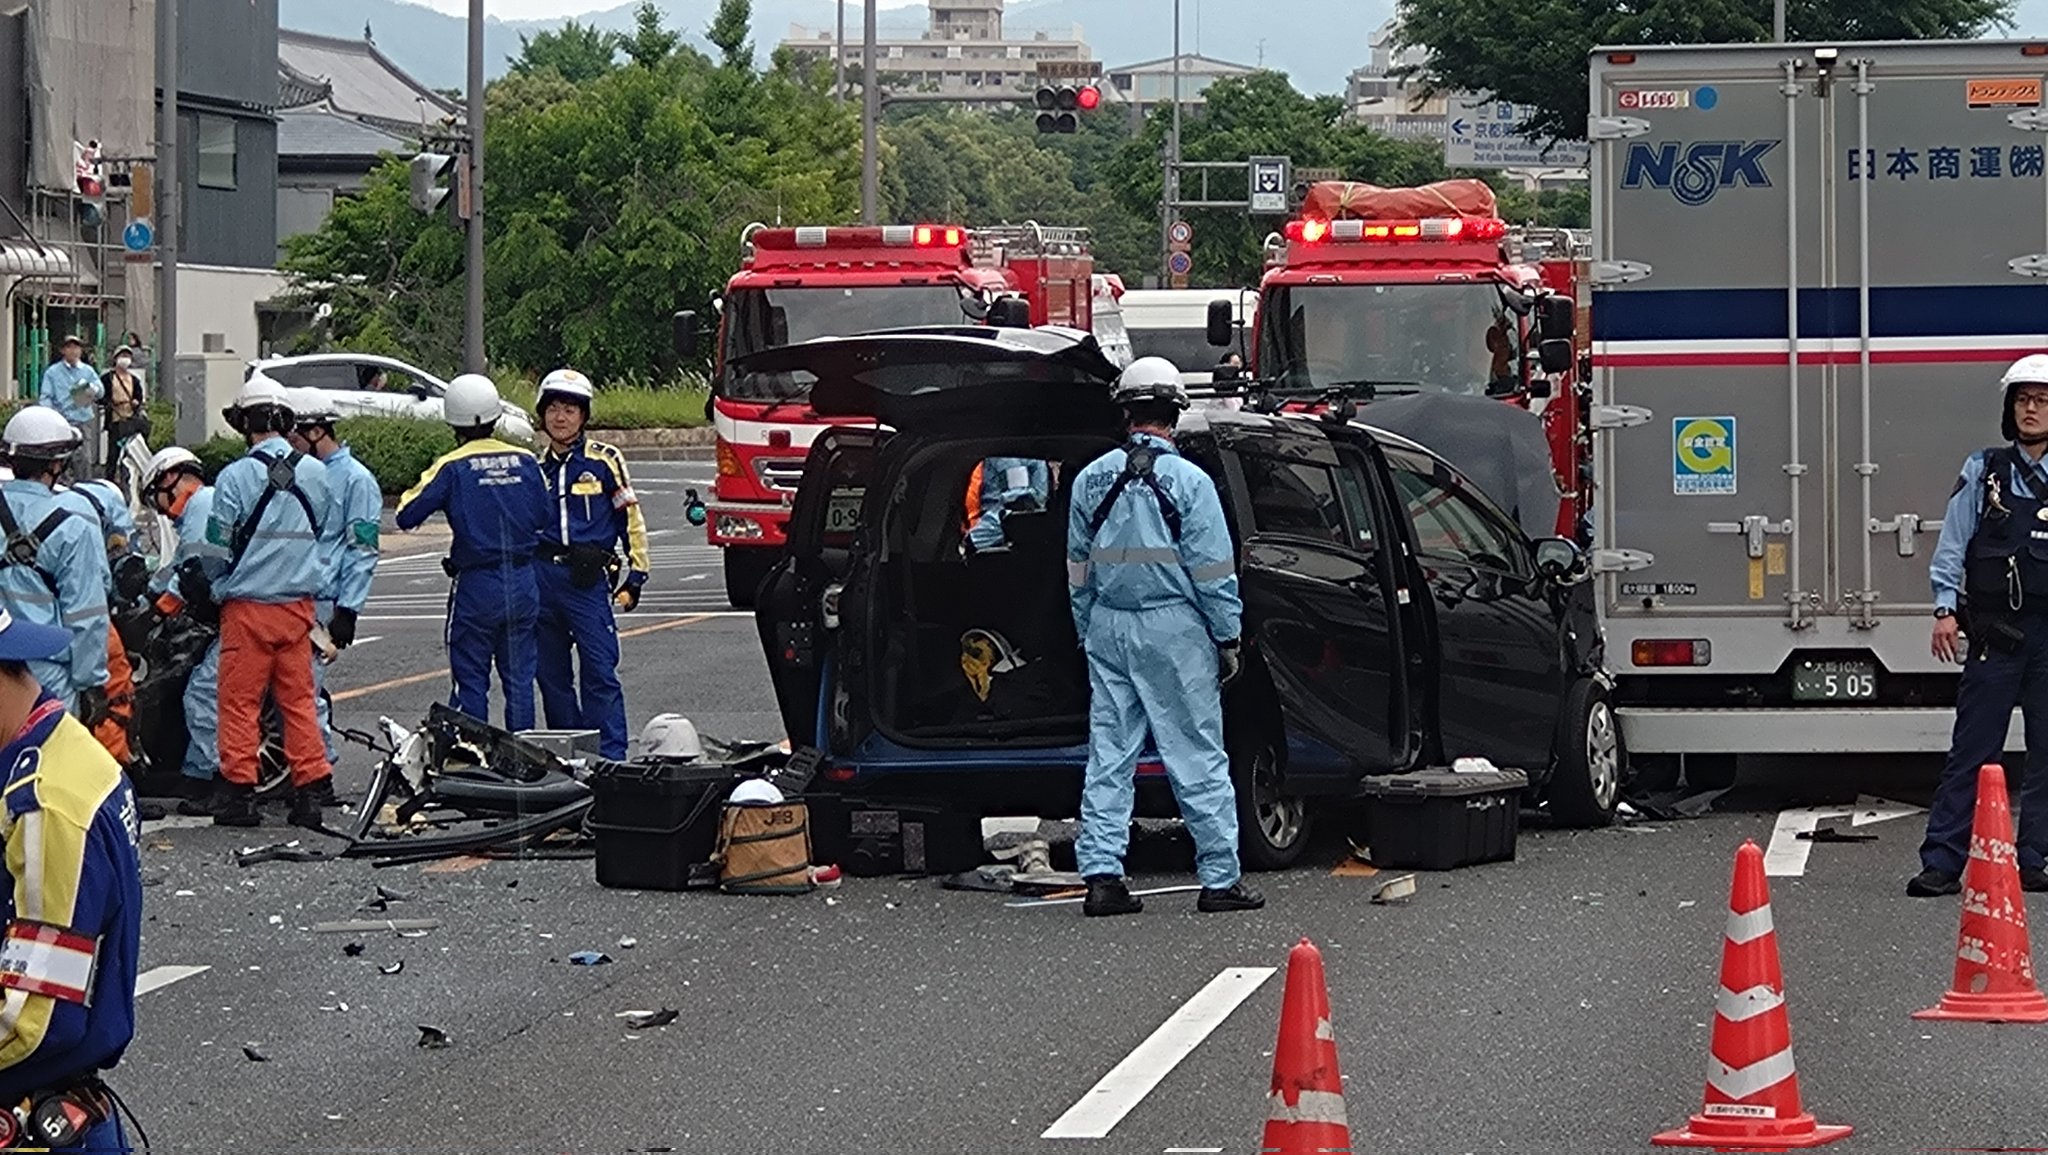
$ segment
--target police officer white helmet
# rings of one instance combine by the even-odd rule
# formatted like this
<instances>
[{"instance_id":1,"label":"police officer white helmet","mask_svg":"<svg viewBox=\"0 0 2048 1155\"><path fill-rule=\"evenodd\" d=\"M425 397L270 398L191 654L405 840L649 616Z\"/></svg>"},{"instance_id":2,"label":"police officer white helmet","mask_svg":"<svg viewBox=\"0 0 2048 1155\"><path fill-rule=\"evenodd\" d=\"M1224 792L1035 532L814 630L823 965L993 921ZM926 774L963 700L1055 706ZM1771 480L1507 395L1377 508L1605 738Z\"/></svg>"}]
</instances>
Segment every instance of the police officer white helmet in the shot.
<instances>
[{"instance_id":1,"label":"police officer white helmet","mask_svg":"<svg viewBox=\"0 0 2048 1155\"><path fill-rule=\"evenodd\" d=\"M581 402L587 410L595 395L594 386L588 377L574 369L564 368L549 373L541 383L538 395L538 405L544 409L550 397L558 397Z\"/></svg>"},{"instance_id":2,"label":"police officer white helmet","mask_svg":"<svg viewBox=\"0 0 2048 1155\"><path fill-rule=\"evenodd\" d=\"M470 430L495 424L503 415L503 403L497 387L491 379L480 374L462 374L449 383L443 399L444 421L458 430Z\"/></svg>"},{"instance_id":3,"label":"police officer white helmet","mask_svg":"<svg viewBox=\"0 0 2048 1155\"><path fill-rule=\"evenodd\" d=\"M2014 411L2014 399L2019 386L2031 384L2048 387L2048 354L2037 353L2021 357L2009 367L2000 380L2002 396L2002 435L2007 441L2020 442L2020 432Z\"/></svg>"},{"instance_id":4,"label":"police officer white helmet","mask_svg":"<svg viewBox=\"0 0 2048 1155\"><path fill-rule=\"evenodd\" d=\"M251 371L233 402L221 412L223 417L232 428L246 436L268 433L287 433L294 427L294 415L289 394L283 386L257 368Z\"/></svg>"},{"instance_id":5,"label":"police officer white helmet","mask_svg":"<svg viewBox=\"0 0 2048 1155\"><path fill-rule=\"evenodd\" d=\"M1137 359L1121 373L1112 392L1112 399L1116 404L1128 407L1133 404L1158 403L1169 405L1178 410L1186 410L1191 402L1178 368L1164 357L1150 356Z\"/></svg>"},{"instance_id":6,"label":"police officer white helmet","mask_svg":"<svg viewBox=\"0 0 2048 1155\"><path fill-rule=\"evenodd\" d=\"M0 435L0 453L11 461L16 459L49 462L65 460L78 450L83 441L81 433L65 417L53 409L38 405L24 407L11 418Z\"/></svg>"}]
</instances>

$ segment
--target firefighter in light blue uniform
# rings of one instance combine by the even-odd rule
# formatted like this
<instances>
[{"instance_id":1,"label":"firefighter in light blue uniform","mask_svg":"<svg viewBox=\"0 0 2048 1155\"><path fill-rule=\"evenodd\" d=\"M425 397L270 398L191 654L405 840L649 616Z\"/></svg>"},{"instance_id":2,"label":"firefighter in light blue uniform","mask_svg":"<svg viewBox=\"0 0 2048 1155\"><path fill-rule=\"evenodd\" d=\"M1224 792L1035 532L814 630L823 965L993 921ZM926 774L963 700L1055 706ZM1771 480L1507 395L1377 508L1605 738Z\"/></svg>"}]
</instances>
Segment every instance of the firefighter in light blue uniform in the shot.
<instances>
[{"instance_id":1,"label":"firefighter in light blue uniform","mask_svg":"<svg viewBox=\"0 0 2048 1155\"><path fill-rule=\"evenodd\" d=\"M145 478L145 499L160 517L171 518L179 540L176 548L150 581L161 615L186 614L206 628L217 632L218 612L204 562L209 555L204 536L213 511L214 489L204 484L202 463L188 450L173 445L156 453L148 465ZM220 774L217 739L219 643L216 634L189 676L181 702L189 738L181 767L186 789L180 812L191 816L210 816L213 811L207 797Z\"/></svg>"},{"instance_id":2,"label":"firefighter in light blue uniform","mask_svg":"<svg viewBox=\"0 0 2048 1155\"><path fill-rule=\"evenodd\" d=\"M454 538L443 568L452 576L446 636L453 687L450 705L480 721L488 721L490 673L495 663L505 698L505 729L516 731L534 728L538 592L533 562L550 517L547 489L532 451L494 439L491 432L504 411L495 384L480 375L466 374L451 382L444 398L444 418L455 430L460 446L436 460L400 500L394 519L401 530L415 530L436 512L445 512Z\"/></svg>"},{"instance_id":3,"label":"firefighter in light blue uniform","mask_svg":"<svg viewBox=\"0 0 2048 1155\"><path fill-rule=\"evenodd\" d=\"M64 628L73 640L64 657L33 662L30 667L42 685L91 726L103 719L106 707L109 563L97 518L79 512L78 499L59 495L54 489L78 445L78 433L60 413L43 407L28 407L14 414L0 438L14 478L0 486L6 508L0 522L8 538L0 555L0 599L21 621Z\"/></svg>"},{"instance_id":4,"label":"firefighter in light blue uniform","mask_svg":"<svg viewBox=\"0 0 2048 1155\"><path fill-rule=\"evenodd\" d=\"M1178 455L1170 437L1189 401L1177 368L1161 357L1133 362L1120 377L1113 398L1126 409L1130 441L1082 469L1073 484L1068 537L1070 600L1090 675L1090 737L1077 856L1089 889L1083 912L1092 916L1135 913L1143 908L1122 878L1135 792L1135 768L1149 733L1166 767L1183 818L1196 843L1202 912L1258 909L1264 900L1240 880L1236 797L1224 744L1221 687L1238 671L1241 606L1228 526L1215 485L1202 469Z\"/></svg>"},{"instance_id":5,"label":"firefighter in light blue uniform","mask_svg":"<svg viewBox=\"0 0 2048 1155\"><path fill-rule=\"evenodd\" d=\"M975 551L991 550L1008 544L1002 521L1009 510L1042 510L1050 493L1050 478L1047 463L1043 460L1009 457L992 457L984 460L981 471L980 513L967 535L970 544Z\"/></svg>"},{"instance_id":6,"label":"firefighter in light blue uniform","mask_svg":"<svg viewBox=\"0 0 2048 1155\"><path fill-rule=\"evenodd\" d=\"M345 650L354 643L358 618L370 593L378 560L382 493L376 478L335 435L340 415L322 390L302 390L295 397L296 428L290 439L295 449L318 458L327 469L330 503L321 520L320 547L327 578L315 604L317 620L326 628L336 648ZM324 686L327 661L315 659L317 711L330 764L338 758L329 702Z\"/></svg>"},{"instance_id":7,"label":"firefighter in light blue uniform","mask_svg":"<svg viewBox=\"0 0 2048 1155\"><path fill-rule=\"evenodd\" d=\"M118 1064L134 1034L142 906L137 805L126 777L110 755L30 674L26 664L60 659L71 643L68 631L29 623L0 608L0 732L9 735L0 747L0 972L0 1105L63 1098L64 1111L39 1111L16 1148L111 1153L131 1151L101 1072Z\"/></svg>"},{"instance_id":8,"label":"firefighter in light blue uniform","mask_svg":"<svg viewBox=\"0 0 2048 1155\"><path fill-rule=\"evenodd\" d=\"M595 389L583 374L566 368L550 374L541 384L537 408L550 444L540 463L554 509L541 549L537 576L541 599L537 638L537 673L542 703L550 729L597 729L603 758L623 761L628 752L626 709L617 669L620 657L614 610L633 611L638 605L650 568L645 521L620 450L585 436ZM625 555L623 580L615 596L610 578L622 549Z\"/></svg>"}]
</instances>

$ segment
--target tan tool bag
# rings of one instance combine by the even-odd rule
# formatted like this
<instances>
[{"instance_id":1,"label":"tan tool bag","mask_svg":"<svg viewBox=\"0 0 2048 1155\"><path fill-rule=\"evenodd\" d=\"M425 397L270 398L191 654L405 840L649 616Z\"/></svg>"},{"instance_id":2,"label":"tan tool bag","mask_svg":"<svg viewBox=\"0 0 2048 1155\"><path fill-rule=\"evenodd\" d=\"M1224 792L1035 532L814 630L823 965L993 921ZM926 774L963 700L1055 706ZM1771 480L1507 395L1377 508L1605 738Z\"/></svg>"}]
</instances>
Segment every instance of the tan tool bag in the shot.
<instances>
[{"instance_id":1,"label":"tan tool bag","mask_svg":"<svg viewBox=\"0 0 2048 1155\"><path fill-rule=\"evenodd\" d=\"M815 889L810 874L811 847L808 832L808 808L803 802L792 802L769 806L728 804L723 807L716 859L720 867L720 889L729 894L805 894Z\"/></svg>"}]
</instances>

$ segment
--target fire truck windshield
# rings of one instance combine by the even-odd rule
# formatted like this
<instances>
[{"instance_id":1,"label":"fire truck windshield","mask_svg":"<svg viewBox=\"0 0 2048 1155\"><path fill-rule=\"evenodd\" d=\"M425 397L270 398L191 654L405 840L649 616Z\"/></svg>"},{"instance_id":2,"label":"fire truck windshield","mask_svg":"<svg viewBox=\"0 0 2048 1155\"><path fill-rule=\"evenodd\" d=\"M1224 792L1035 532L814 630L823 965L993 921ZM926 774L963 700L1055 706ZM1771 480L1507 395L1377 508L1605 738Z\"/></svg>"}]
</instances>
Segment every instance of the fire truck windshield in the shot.
<instances>
[{"instance_id":1,"label":"fire truck windshield","mask_svg":"<svg viewBox=\"0 0 2048 1155\"><path fill-rule=\"evenodd\" d=\"M734 290L726 299L726 361L764 349L826 336L843 336L881 329L923 325L955 325L968 323L961 306L962 290L950 284L914 285L805 287ZM776 402L799 401L808 396L812 379L808 373L731 373L722 390L725 396L738 401Z\"/></svg>"},{"instance_id":2,"label":"fire truck windshield","mask_svg":"<svg viewBox=\"0 0 2048 1155\"><path fill-rule=\"evenodd\" d=\"M1371 385L1380 393L1431 392L1476 394L1518 383L1522 353L1519 321L1492 283L1302 285L1274 287L1262 304L1257 367L1260 376L1291 390Z\"/></svg>"}]
</instances>

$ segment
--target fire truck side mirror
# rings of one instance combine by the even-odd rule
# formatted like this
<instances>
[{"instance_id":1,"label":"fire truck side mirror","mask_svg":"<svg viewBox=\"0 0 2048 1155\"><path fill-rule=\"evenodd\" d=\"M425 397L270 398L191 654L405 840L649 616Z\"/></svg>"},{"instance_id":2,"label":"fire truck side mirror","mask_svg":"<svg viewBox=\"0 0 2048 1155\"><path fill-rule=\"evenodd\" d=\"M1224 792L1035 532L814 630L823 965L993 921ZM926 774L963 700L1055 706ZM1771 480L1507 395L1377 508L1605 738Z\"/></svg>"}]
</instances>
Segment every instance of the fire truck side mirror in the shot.
<instances>
[{"instance_id":1,"label":"fire truck side mirror","mask_svg":"<svg viewBox=\"0 0 2048 1155\"><path fill-rule=\"evenodd\" d=\"M1540 318L1541 335L1547 340L1570 340L1574 335L1576 320L1576 303L1572 298L1558 295L1543 297Z\"/></svg>"},{"instance_id":2,"label":"fire truck side mirror","mask_svg":"<svg viewBox=\"0 0 2048 1155\"><path fill-rule=\"evenodd\" d=\"M1031 328L1030 302L1023 297L1003 297L991 303L987 315L988 324L995 327L1022 328Z\"/></svg>"},{"instance_id":3,"label":"fire truck side mirror","mask_svg":"<svg viewBox=\"0 0 2048 1155\"><path fill-rule=\"evenodd\" d=\"M1538 348L1539 359L1541 367L1546 374L1562 374L1571 371L1575 358L1575 349L1571 340L1562 338L1552 338L1542 341Z\"/></svg>"},{"instance_id":4,"label":"fire truck side mirror","mask_svg":"<svg viewBox=\"0 0 2048 1155\"><path fill-rule=\"evenodd\" d=\"M1230 345L1234 336L1235 324L1234 308L1229 300L1212 300L1208 305L1205 321L1205 334L1208 345L1220 348Z\"/></svg>"},{"instance_id":5,"label":"fire truck side mirror","mask_svg":"<svg viewBox=\"0 0 2048 1155\"><path fill-rule=\"evenodd\" d=\"M685 310L674 314L672 320L672 339L675 351L678 356L686 359L694 357L697 353L699 342L699 326L697 314L693 311Z\"/></svg>"}]
</instances>

